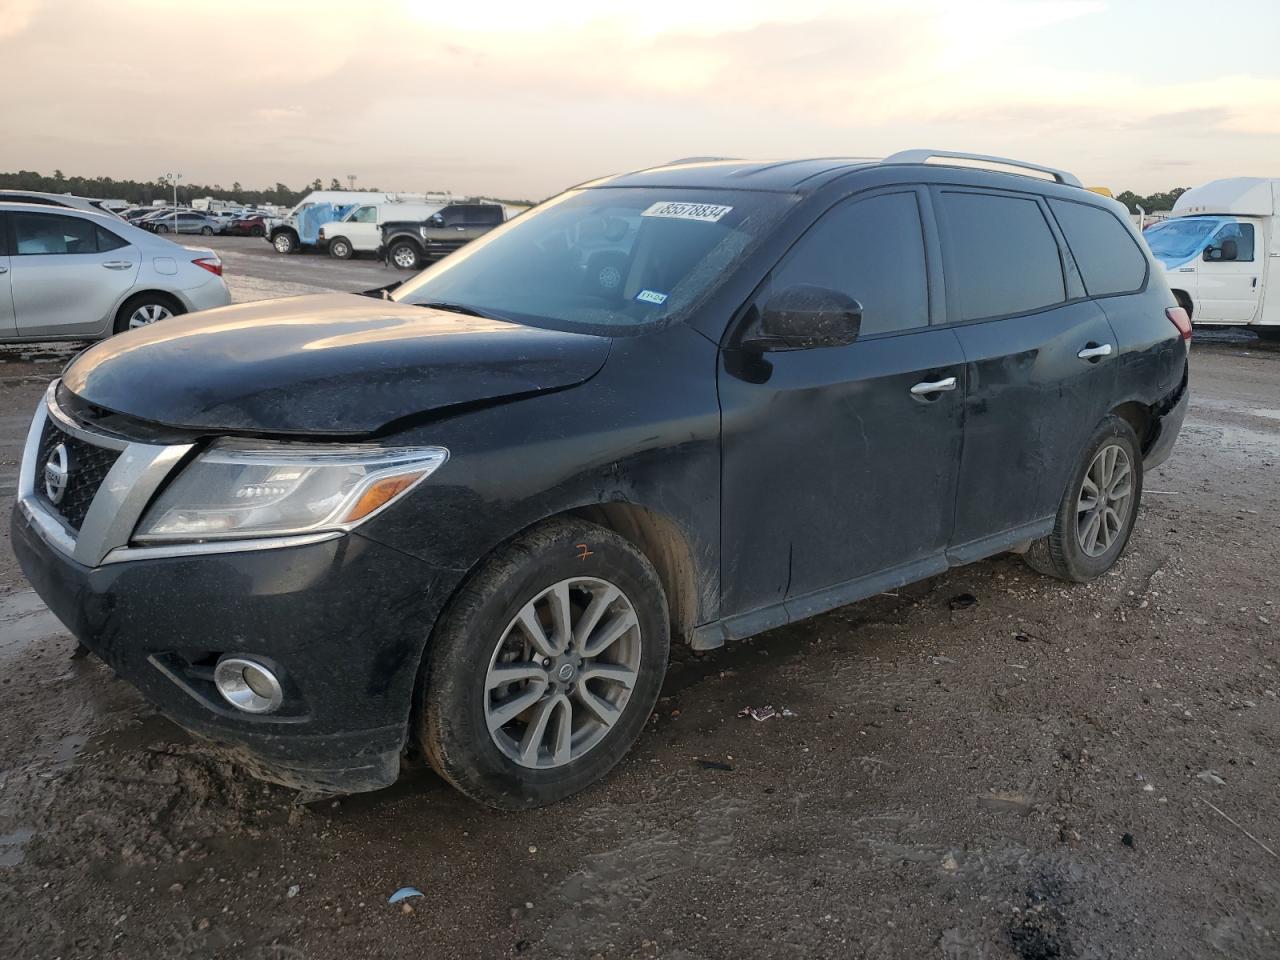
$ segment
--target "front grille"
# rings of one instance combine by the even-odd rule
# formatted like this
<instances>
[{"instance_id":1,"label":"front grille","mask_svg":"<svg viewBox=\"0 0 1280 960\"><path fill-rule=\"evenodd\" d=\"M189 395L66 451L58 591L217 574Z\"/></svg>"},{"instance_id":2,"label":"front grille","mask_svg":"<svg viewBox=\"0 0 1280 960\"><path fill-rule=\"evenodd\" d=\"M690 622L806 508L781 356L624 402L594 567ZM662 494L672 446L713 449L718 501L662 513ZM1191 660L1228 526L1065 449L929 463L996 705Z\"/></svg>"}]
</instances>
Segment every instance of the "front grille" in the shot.
<instances>
[{"instance_id":1,"label":"front grille","mask_svg":"<svg viewBox=\"0 0 1280 960\"><path fill-rule=\"evenodd\" d=\"M41 437L35 470L34 485L36 494L73 529L78 532L105 477L120 455L120 451L91 444L64 431L51 418L46 420ZM44 467L59 444L65 445L69 469L67 484L60 503L54 505L47 496Z\"/></svg>"}]
</instances>

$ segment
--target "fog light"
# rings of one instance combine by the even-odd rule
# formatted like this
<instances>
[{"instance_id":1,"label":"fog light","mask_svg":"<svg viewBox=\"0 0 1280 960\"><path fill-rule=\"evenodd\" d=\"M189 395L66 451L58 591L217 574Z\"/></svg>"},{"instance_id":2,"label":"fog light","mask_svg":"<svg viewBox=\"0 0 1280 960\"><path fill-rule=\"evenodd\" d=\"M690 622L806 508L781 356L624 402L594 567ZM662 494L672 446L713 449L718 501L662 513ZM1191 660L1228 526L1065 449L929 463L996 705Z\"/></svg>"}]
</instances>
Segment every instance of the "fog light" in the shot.
<instances>
[{"instance_id":1,"label":"fog light","mask_svg":"<svg viewBox=\"0 0 1280 960\"><path fill-rule=\"evenodd\" d=\"M279 708L283 699L283 692L279 681L272 671L260 663L248 659L236 657L225 657L217 662L214 673L215 684L220 694L233 706L246 712L260 714L272 712Z\"/></svg>"}]
</instances>

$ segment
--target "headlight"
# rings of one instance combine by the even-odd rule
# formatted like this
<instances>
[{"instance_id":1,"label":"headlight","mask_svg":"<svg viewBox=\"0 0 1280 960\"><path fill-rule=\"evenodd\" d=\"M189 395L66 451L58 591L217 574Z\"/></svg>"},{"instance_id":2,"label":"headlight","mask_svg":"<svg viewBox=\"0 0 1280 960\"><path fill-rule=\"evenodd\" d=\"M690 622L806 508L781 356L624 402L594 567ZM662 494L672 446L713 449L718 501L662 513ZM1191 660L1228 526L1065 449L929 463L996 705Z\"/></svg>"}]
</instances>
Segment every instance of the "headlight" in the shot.
<instances>
[{"instance_id":1,"label":"headlight","mask_svg":"<svg viewBox=\"0 0 1280 960\"><path fill-rule=\"evenodd\" d=\"M146 513L133 539L145 543L292 535L350 528L374 515L439 468L449 456L443 447L389 448L370 446L333 446L220 440L183 469Z\"/></svg>"}]
</instances>

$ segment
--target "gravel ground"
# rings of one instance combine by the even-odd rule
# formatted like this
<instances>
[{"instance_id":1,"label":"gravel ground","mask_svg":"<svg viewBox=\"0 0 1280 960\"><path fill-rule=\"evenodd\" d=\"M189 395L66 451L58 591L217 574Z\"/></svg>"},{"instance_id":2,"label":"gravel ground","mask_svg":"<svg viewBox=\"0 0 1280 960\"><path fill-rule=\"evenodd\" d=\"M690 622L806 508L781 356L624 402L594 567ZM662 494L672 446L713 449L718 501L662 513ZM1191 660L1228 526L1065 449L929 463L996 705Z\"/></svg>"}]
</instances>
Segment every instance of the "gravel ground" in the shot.
<instances>
[{"instance_id":1,"label":"gravel ground","mask_svg":"<svg viewBox=\"0 0 1280 960\"><path fill-rule=\"evenodd\" d=\"M4 537L0 545L0 940L14 957L622 957L1111 958L1156 957L1273 958L1280 955L1280 595L1273 586L1280 484L1280 351L1259 347L1247 335L1202 337L1192 354L1194 403L1174 459L1152 474L1131 548L1114 572L1083 588L1039 578L1013 556L1000 557L704 656L677 650L658 710L631 756L603 783L550 810L500 815L473 806L421 769L380 793L302 805L289 792L258 783L186 737L94 659L72 661L73 642L23 583ZM217 240L238 298L326 289L361 289L395 277L379 265L303 257L275 261L263 241ZM44 384L57 373L68 351L0 350L0 510L8 515L20 437ZM797 714L758 722L737 713L766 703ZM386 900L404 884L424 892L405 909Z\"/></svg>"}]
</instances>

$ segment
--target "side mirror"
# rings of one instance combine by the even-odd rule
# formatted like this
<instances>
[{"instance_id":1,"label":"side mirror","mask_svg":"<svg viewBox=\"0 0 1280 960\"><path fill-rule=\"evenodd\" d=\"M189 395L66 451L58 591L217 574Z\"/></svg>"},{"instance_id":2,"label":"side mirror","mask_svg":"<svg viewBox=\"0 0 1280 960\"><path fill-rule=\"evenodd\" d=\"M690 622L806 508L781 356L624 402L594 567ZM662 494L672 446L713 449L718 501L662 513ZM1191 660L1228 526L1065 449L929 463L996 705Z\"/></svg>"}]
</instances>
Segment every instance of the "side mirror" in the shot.
<instances>
[{"instance_id":1,"label":"side mirror","mask_svg":"<svg viewBox=\"0 0 1280 960\"><path fill-rule=\"evenodd\" d=\"M1237 261L1238 253L1238 242L1234 239L1228 238L1223 240L1220 246L1210 246L1205 248L1203 259L1210 262L1229 261Z\"/></svg>"},{"instance_id":2,"label":"side mirror","mask_svg":"<svg viewBox=\"0 0 1280 960\"><path fill-rule=\"evenodd\" d=\"M433 227L444 227L444 220L442 216L437 214L430 217L429 224Z\"/></svg>"},{"instance_id":3,"label":"side mirror","mask_svg":"<svg viewBox=\"0 0 1280 960\"><path fill-rule=\"evenodd\" d=\"M763 351L779 351L841 346L853 343L859 335L862 318L862 306L858 301L841 292L813 285L799 284L784 289L772 295L764 305L756 322L743 339L743 345Z\"/></svg>"}]
</instances>

